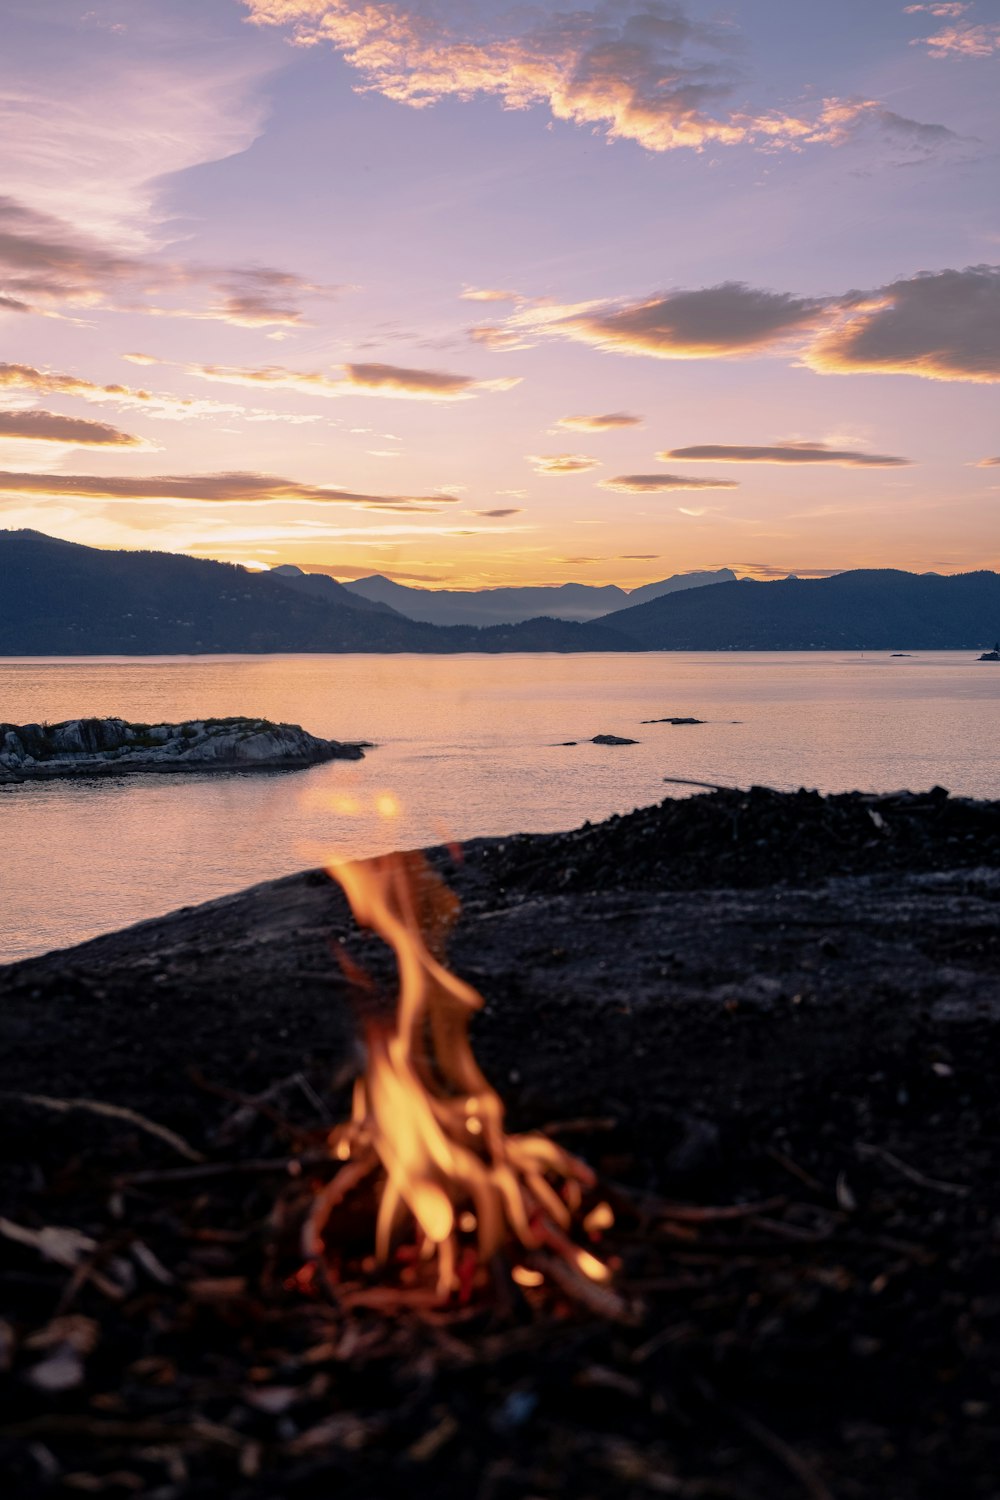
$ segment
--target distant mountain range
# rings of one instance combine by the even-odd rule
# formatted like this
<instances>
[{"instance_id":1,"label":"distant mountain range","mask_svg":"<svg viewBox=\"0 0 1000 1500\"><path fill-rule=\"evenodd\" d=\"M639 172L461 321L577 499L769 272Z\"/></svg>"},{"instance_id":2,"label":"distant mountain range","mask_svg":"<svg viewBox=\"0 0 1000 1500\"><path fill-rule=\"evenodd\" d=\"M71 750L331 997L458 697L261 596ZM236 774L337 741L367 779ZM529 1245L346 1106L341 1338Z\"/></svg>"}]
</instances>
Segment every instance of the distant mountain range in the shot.
<instances>
[{"instance_id":1,"label":"distant mountain range","mask_svg":"<svg viewBox=\"0 0 1000 1500\"><path fill-rule=\"evenodd\" d=\"M480 590L419 589L402 585L379 574L340 585L354 596L390 608L414 620L439 625L463 625L486 626L517 623L542 616L576 622L594 621L620 609L647 602L670 593L737 580L732 570L725 568L712 572L694 572L675 576L628 591L614 585L600 586L572 583L557 586L488 588ZM305 576L315 580L323 575L313 573Z\"/></svg>"},{"instance_id":2,"label":"distant mountain range","mask_svg":"<svg viewBox=\"0 0 1000 1500\"><path fill-rule=\"evenodd\" d=\"M0 531L0 655L67 655L313 652L414 652L423 653L545 651L567 652L633 649L631 643L601 625L539 619L481 630L470 627L443 628L417 622L350 593L330 578L250 572L240 566L167 553L108 551L66 542L30 530Z\"/></svg>"},{"instance_id":3,"label":"distant mountain range","mask_svg":"<svg viewBox=\"0 0 1000 1500\"><path fill-rule=\"evenodd\" d=\"M682 592L610 614L601 623L635 641L639 649L684 650L793 650L830 649L859 650L980 649L1000 634L1000 575L985 570L959 575L915 574L889 569L848 571L828 578L761 582L746 579L705 590Z\"/></svg>"},{"instance_id":4,"label":"distant mountain range","mask_svg":"<svg viewBox=\"0 0 1000 1500\"><path fill-rule=\"evenodd\" d=\"M887 570L857 570L818 580L726 581L710 587L682 586L592 621L581 622L542 616L506 624L441 626L408 618L381 599L371 600L328 577L284 569L259 574L234 565L157 552L111 552L24 531L0 531L0 656L320 652L494 653L665 650L859 650L982 649L1000 635L1000 575L984 571L947 577ZM503 590L548 595L562 590Z\"/></svg>"}]
</instances>

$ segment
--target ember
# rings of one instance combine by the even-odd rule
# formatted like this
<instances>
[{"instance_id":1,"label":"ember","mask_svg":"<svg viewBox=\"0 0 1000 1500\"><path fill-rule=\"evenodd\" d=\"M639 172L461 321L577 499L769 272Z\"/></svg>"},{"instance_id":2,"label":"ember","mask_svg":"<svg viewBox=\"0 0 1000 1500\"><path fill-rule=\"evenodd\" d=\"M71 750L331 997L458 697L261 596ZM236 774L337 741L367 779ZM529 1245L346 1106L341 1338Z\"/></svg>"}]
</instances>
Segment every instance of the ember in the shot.
<instances>
[{"instance_id":1,"label":"ember","mask_svg":"<svg viewBox=\"0 0 1000 1500\"><path fill-rule=\"evenodd\" d=\"M380 934L396 955L400 986L395 1030L369 1029L367 1067L355 1085L352 1118L329 1133L329 1150L344 1166L316 1197L305 1224L302 1247L310 1262L332 1271L331 1248L337 1244L337 1212L347 1196L375 1172L382 1175L374 1235L377 1264L384 1269L414 1246L439 1298L468 1297L497 1258L511 1255L510 1276L520 1287L538 1287L557 1260L557 1280L564 1291L610 1280L609 1266L571 1239L575 1222L592 1237L615 1222L609 1205L596 1202L581 1219L585 1195L593 1196L597 1184L590 1169L543 1134L507 1135L502 1101L478 1067L469 1038L469 1022L484 1003L480 994L445 967L443 948L459 913L459 901L418 853L387 855L363 862L332 862L328 869L345 891L358 924ZM383 815L395 815L395 801L385 796L378 801Z\"/></svg>"}]
</instances>

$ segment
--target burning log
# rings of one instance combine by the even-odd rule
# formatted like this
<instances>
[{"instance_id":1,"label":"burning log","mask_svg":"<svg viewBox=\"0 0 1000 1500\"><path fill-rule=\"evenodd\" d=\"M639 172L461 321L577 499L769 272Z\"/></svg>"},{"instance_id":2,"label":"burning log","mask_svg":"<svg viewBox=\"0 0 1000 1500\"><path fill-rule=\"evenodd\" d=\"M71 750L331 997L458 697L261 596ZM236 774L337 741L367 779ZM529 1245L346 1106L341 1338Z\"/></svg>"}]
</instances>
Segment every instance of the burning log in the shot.
<instances>
[{"instance_id":1,"label":"burning log","mask_svg":"<svg viewBox=\"0 0 1000 1500\"><path fill-rule=\"evenodd\" d=\"M301 1241L308 1261L332 1274L337 1242L337 1215L346 1198L375 1173L381 1177L374 1235L375 1259L380 1268L414 1248L441 1302L457 1293L466 1300L498 1256L512 1254L511 1279L523 1288L554 1282L613 1316L624 1316L627 1304L608 1287L610 1267L571 1237L577 1227L594 1238L615 1223L607 1202L596 1203L581 1217L586 1197L593 1198L598 1184L590 1167L539 1132L511 1135L504 1130L504 1104L477 1064L469 1037L470 1020L484 1002L479 992L446 968L443 949L459 913L459 901L419 853L389 855L363 862L333 862L328 869L344 890L358 923L380 935L394 951L400 978L395 1030L369 1029L366 1068L355 1086L351 1120L332 1129L327 1145L344 1167L314 1198Z\"/></svg>"}]
</instances>

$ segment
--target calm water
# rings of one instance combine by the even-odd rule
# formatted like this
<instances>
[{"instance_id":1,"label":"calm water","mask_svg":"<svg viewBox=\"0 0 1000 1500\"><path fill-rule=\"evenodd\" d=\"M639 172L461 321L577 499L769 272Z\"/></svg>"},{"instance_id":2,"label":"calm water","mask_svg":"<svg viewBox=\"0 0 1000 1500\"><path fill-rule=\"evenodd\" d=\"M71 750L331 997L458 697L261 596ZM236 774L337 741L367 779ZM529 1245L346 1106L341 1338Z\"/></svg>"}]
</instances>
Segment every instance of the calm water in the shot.
<instances>
[{"instance_id":1,"label":"calm water","mask_svg":"<svg viewBox=\"0 0 1000 1500\"><path fill-rule=\"evenodd\" d=\"M478 835L563 829L685 792L663 784L663 776L686 776L725 784L884 790L942 784L959 794L1000 797L997 743L1000 668L971 661L968 653L932 653L906 658L820 654L668 654L497 657L323 656L0 661L0 721L27 722L113 714L141 722L245 714L300 723L315 734L377 741L361 764L338 763L299 773L168 777L160 775L0 788L0 960L40 952L318 862L325 852L357 854ZM636 738L634 747L560 746L600 733ZM709 721L701 726L642 725L642 719L686 714ZM378 816L374 800L390 790L402 809L393 821Z\"/></svg>"}]
</instances>

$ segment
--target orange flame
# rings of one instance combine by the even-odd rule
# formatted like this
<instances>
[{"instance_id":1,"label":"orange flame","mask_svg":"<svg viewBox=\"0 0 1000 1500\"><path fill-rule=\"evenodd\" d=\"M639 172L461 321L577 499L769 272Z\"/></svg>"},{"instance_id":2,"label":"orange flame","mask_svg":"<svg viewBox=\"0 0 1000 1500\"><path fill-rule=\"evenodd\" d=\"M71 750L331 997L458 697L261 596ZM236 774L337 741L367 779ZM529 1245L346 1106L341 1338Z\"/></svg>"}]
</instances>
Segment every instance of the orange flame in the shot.
<instances>
[{"instance_id":1,"label":"orange flame","mask_svg":"<svg viewBox=\"0 0 1000 1500\"><path fill-rule=\"evenodd\" d=\"M611 1274L601 1260L572 1242L568 1233L585 1192L595 1185L591 1170L541 1133L509 1135L504 1131L504 1106L475 1061L469 1037L471 1017L485 1003L477 991L450 971L443 962L444 944L458 916L459 901L419 854L408 853L329 865L330 874L342 885L358 924L377 932L394 950L399 972L399 1002L394 1032L369 1034L367 1067L355 1086L351 1120L330 1132L329 1150L344 1166L315 1200L304 1230L304 1251L313 1262L323 1261L334 1235L336 1210L353 1188L380 1167L384 1175L375 1228L376 1259L384 1266L395 1244L413 1235L421 1258L435 1268L437 1294L444 1300L467 1279L457 1274L463 1237L475 1236L480 1266L510 1243L518 1260L534 1252L556 1252L565 1271L605 1283ZM543 1281L540 1271L515 1263L511 1275L524 1287ZM609 1208L583 1221L590 1232L614 1222Z\"/></svg>"}]
</instances>

